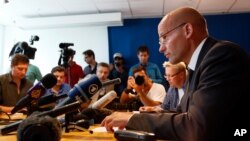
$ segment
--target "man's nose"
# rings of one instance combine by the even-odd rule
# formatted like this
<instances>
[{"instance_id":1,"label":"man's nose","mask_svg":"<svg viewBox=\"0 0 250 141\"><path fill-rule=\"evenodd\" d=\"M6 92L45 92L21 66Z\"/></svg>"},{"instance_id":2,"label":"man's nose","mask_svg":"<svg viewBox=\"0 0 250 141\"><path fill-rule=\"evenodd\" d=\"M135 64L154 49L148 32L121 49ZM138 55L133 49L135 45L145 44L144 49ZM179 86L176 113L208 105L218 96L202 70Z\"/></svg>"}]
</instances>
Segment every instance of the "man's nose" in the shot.
<instances>
[{"instance_id":1,"label":"man's nose","mask_svg":"<svg viewBox=\"0 0 250 141\"><path fill-rule=\"evenodd\" d=\"M160 44L159 51L160 53L164 53L166 49L165 45L164 44Z\"/></svg>"}]
</instances>

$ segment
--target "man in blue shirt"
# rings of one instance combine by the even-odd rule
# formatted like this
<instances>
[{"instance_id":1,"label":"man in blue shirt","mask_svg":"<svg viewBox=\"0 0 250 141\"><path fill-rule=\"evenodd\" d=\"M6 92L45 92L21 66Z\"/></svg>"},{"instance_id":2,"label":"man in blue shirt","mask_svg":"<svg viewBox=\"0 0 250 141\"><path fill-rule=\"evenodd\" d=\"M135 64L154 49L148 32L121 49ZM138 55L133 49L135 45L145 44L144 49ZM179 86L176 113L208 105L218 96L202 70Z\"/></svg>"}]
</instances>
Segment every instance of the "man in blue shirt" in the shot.
<instances>
[{"instance_id":1,"label":"man in blue shirt","mask_svg":"<svg viewBox=\"0 0 250 141\"><path fill-rule=\"evenodd\" d=\"M57 95L68 94L68 92L69 92L71 88L69 84L64 82L65 76L65 68L61 66L58 66L54 67L51 71L52 74L56 76L57 80L57 82L55 86L50 89L49 88L44 96L51 95L51 94L53 95ZM63 100L64 99L60 99L55 103L57 104Z\"/></svg>"},{"instance_id":2,"label":"man in blue shirt","mask_svg":"<svg viewBox=\"0 0 250 141\"><path fill-rule=\"evenodd\" d=\"M147 46L144 45L140 46L137 50L137 56L139 60L139 63L132 66L129 71L129 76L133 76L133 69L138 67L139 66L143 66L146 70L147 74L152 81L156 83L161 83L163 82L163 78L159 68L157 65L158 64L153 63L148 61L149 57L149 50Z\"/></svg>"}]
</instances>

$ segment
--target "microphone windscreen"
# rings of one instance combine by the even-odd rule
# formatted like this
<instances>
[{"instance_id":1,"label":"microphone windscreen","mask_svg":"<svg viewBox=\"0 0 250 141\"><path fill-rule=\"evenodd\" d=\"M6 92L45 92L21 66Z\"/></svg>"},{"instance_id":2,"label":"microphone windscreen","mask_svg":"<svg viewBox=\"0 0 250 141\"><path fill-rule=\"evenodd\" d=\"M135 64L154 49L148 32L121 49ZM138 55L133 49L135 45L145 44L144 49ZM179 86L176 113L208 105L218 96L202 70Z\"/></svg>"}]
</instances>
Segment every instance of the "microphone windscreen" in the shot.
<instances>
[{"instance_id":1,"label":"microphone windscreen","mask_svg":"<svg viewBox=\"0 0 250 141\"><path fill-rule=\"evenodd\" d=\"M37 113L35 112L23 121L19 126L17 132L17 140L20 141L46 141L60 141L61 137L61 128L60 124L56 118L53 118L49 116L37 116Z\"/></svg>"},{"instance_id":2,"label":"microphone windscreen","mask_svg":"<svg viewBox=\"0 0 250 141\"><path fill-rule=\"evenodd\" d=\"M99 109L103 108L117 97L117 93L113 90L109 92L102 97L97 101L94 103L93 104L91 107L94 109Z\"/></svg>"},{"instance_id":3,"label":"microphone windscreen","mask_svg":"<svg viewBox=\"0 0 250 141\"><path fill-rule=\"evenodd\" d=\"M53 74L49 73L43 77L40 81L46 89L52 88L57 82L57 79Z\"/></svg>"},{"instance_id":4,"label":"microphone windscreen","mask_svg":"<svg viewBox=\"0 0 250 141\"><path fill-rule=\"evenodd\" d=\"M117 79L113 79L102 83L102 87L103 87L113 84L120 84L121 83L121 79L119 78L115 78Z\"/></svg>"}]
</instances>

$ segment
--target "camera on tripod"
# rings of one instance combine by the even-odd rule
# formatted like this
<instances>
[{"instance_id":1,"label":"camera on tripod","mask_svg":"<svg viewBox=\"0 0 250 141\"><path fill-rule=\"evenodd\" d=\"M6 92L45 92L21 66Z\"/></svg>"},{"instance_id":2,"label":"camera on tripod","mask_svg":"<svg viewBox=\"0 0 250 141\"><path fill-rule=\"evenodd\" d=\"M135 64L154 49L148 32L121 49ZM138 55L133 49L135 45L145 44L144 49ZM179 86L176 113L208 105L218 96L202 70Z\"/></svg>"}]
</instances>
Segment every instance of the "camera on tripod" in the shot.
<instances>
[{"instance_id":1,"label":"camera on tripod","mask_svg":"<svg viewBox=\"0 0 250 141\"><path fill-rule=\"evenodd\" d=\"M75 55L75 50L74 50L68 47L70 46L74 46L74 44L72 43L60 43L59 46L60 49L61 47L61 52L60 50L61 54L58 62L58 65L62 66L66 68L69 66L68 62L71 56ZM62 61L63 63L60 62Z\"/></svg>"},{"instance_id":2,"label":"camera on tripod","mask_svg":"<svg viewBox=\"0 0 250 141\"><path fill-rule=\"evenodd\" d=\"M32 35L30 39L30 45L33 45L34 43L34 41L39 41L39 36L35 35Z\"/></svg>"}]
</instances>

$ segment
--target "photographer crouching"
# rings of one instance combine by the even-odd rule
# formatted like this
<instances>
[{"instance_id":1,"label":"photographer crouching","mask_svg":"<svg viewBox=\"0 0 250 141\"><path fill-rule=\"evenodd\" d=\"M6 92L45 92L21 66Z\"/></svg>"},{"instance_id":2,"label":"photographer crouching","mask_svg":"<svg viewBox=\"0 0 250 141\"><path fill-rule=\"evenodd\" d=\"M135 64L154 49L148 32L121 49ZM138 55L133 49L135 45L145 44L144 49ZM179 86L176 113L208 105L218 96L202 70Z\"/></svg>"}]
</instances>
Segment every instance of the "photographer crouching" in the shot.
<instances>
[{"instance_id":1,"label":"photographer crouching","mask_svg":"<svg viewBox=\"0 0 250 141\"><path fill-rule=\"evenodd\" d=\"M138 100L139 101L145 106L155 106L160 105L163 101L166 94L166 92L164 86L160 84L156 83L153 82L148 76L145 69L143 67L139 66L133 70L133 76L130 76L128 79L127 83L127 87L123 92L120 99L120 102L124 104L124 103L128 103L132 101ZM134 110L138 110L140 105L136 105L138 106L135 108L132 109Z\"/></svg>"}]
</instances>

